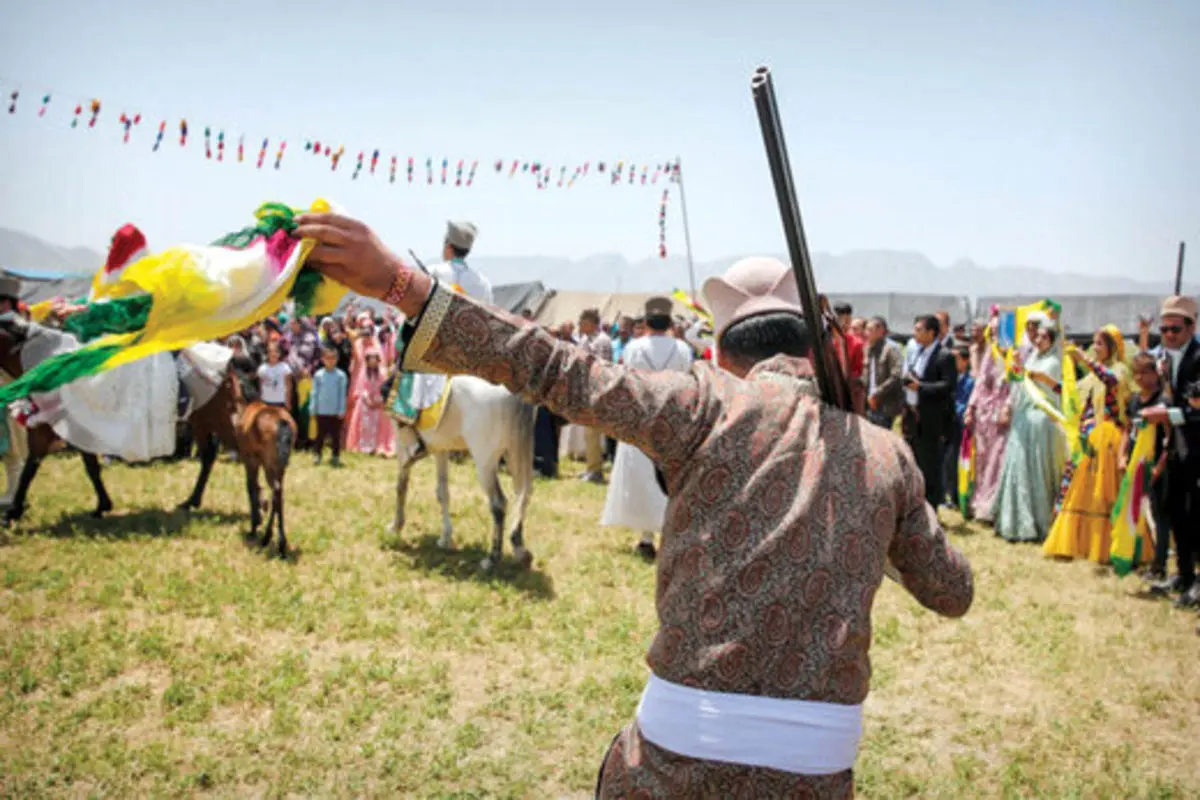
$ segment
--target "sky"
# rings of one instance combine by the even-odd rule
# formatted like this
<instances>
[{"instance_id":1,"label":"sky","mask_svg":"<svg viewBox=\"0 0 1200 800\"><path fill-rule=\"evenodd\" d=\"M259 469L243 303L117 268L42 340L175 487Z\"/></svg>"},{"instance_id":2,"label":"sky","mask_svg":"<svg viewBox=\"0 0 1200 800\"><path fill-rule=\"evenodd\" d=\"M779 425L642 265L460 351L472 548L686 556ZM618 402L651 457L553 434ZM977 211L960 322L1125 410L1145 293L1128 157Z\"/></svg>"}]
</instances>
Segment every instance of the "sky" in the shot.
<instances>
[{"instance_id":1,"label":"sky","mask_svg":"<svg viewBox=\"0 0 1200 800\"><path fill-rule=\"evenodd\" d=\"M17 114L0 113L0 224L61 244L105 249L112 232L128 221L142 228L153 247L205 241L244 226L259 203L274 199L300 206L324 196L365 220L398 252L437 253L447 218L473 219L481 229L475 252L492 256L621 254L632 260L655 256L662 184L613 186L593 174L570 189L542 189L491 171L497 157L568 165L681 159L693 252L697 261L786 249L748 82L757 65L772 68L809 244L814 251L913 250L945 265L964 257L986 265L1023 265L1055 271L1170 279L1181 238L1200 256L1200 8L1195 0L867 0L839 2L477 2L292 2L280 3L0 0L0 97L20 89ZM408 156L428 157L481 162L472 188L407 185L403 169ZM677 187L668 200L666 245L673 256L686 250ZM74 105L96 96L103 104L97 128L69 128ZM302 152L308 138L346 146L340 169ZM219 165L203 156L203 127L227 132L226 162ZM383 151L378 175L350 180L357 152ZM123 112L144 115L125 145L117 118ZM263 171L251 166L264 135L272 140ZM245 134L247 164L230 163L240 134ZM159 120L169 120L161 151L150 151ZM281 170L271 169L278 140L288 140ZM398 182L386 182L387 161L400 155ZM188 147L178 147L179 118L190 123ZM44 93L53 92L45 118L36 114Z\"/></svg>"}]
</instances>

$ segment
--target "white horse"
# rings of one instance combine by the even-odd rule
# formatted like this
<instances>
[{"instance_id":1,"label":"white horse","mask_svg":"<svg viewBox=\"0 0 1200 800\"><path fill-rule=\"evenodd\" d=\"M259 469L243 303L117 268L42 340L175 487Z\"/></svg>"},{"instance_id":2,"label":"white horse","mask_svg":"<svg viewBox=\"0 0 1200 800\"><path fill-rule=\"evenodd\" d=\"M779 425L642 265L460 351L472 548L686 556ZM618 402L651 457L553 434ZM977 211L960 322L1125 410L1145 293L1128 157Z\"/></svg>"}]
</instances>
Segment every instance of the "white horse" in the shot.
<instances>
[{"instance_id":1,"label":"white horse","mask_svg":"<svg viewBox=\"0 0 1200 800\"><path fill-rule=\"evenodd\" d=\"M532 565L533 555L524 547L523 526L533 485L533 450L536 409L504 388L471 376L451 376L443 415L435 429L418 432L428 454L434 455L437 467L437 496L442 512L442 532L437 544L444 549L453 549L453 530L449 508L448 470L450 453L468 449L475 463L479 482L488 498L493 521L492 551L481 563L482 570L491 571L501 561L507 501L499 482L499 463L504 457L512 478L516 507L510 535L516 561L524 568ZM411 467L417 461L398 448L397 498L393 533L400 534L405 526L405 509Z\"/></svg>"}]
</instances>

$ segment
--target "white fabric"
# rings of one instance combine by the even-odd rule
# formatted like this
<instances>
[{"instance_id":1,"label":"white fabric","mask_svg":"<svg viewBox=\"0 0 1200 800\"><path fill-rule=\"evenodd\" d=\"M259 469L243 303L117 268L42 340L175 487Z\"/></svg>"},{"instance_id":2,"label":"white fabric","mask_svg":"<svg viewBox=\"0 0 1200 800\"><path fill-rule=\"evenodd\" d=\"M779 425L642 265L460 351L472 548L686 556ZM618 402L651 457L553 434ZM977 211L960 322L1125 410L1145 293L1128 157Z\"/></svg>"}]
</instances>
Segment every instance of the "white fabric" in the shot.
<instances>
[{"instance_id":1,"label":"white fabric","mask_svg":"<svg viewBox=\"0 0 1200 800\"><path fill-rule=\"evenodd\" d=\"M231 348L212 342L200 342L180 352L176 365L180 380L185 384L190 402L184 415L186 419L193 411L206 405L218 391L225 377L233 352Z\"/></svg>"},{"instance_id":2,"label":"white fabric","mask_svg":"<svg viewBox=\"0 0 1200 800\"><path fill-rule=\"evenodd\" d=\"M1177 387L1178 372L1184 355L1184 349L1168 349L1164 347L1163 352L1167 355L1171 369L1171 385L1173 389ZM1185 387L1178 387L1181 389Z\"/></svg>"},{"instance_id":3,"label":"white fabric","mask_svg":"<svg viewBox=\"0 0 1200 800\"><path fill-rule=\"evenodd\" d=\"M849 705L706 691L669 682L651 674L637 711L637 723L643 737L657 746L686 757L773 769L800 775L832 775L851 769L856 759L863 726L863 705Z\"/></svg>"},{"instance_id":4,"label":"white fabric","mask_svg":"<svg viewBox=\"0 0 1200 800\"><path fill-rule=\"evenodd\" d=\"M287 379L292 373L290 366L285 362L280 361L274 364L264 363L258 368L258 376L260 380L262 399L265 403L278 405L287 403Z\"/></svg>"},{"instance_id":5,"label":"white fabric","mask_svg":"<svg viewBox=\"0 0 1200 800\"><path fill-rule=\"evenodd\" d=\"M491 284L484 276L461 260L432 264L428 273L447 288L457 285L466 296L490 304L494 302ZM448 379L447 375L426 373L414 373L414 378L408 403L417 411L429 408L436 404L444 392Z\"/></svg>"},{"instance_id":6,"label":"white fabric","mask_svg":"<svg viewBox=\"0 0 1200 800\"><path fill-rule=\"evenodd\" d=\"M920 350L913 361L912 366L910 371L919 378L923 378L931 353L935 346L931 345ZM915 407L918 403L918 392L914 390L906 389L906 401L910 407Z\"/></svg>"},{"instance_id":7,"label":"white fabric","mask_svg":"<svg viewBox=\"0 0 1200 800\"><path fill-rule=\"evenodd\" d=\"M128 461L144 461L173 454L175 449L178 396L178 375L171 353L159 353L89 378L78 380L51 393L31 396L39 411L29 422L30 427L43 423L49 424L58 436L78 449L99 455L113 455Z\"/></svg>"},{"instance_id":8,"label":"white fabric","mask_svg":"<svg viewBox=\"0 0 1200 800\"><path fill-rule=\"evenodd\" d=\"M461 260L454 260L433 265L429 269L429 274L448 288L453 285L461 287L463 293L467 296L490 304L494 304L492 287L489 281L480 273Z\"/></svg>"},{"instance_id":9,"label":"white fabric","mask_svg":"<svg viewBox=\"0 0 1200 800\"><path fill-rule=\"evenodd\" d=\"M878 352L872 350L868 363L868 397L874 396L876 392L876 371L879 357L883 351L881 347Z\"/></svg>"},{"instance_id":10,"label":"white fabric","mask_svg":"<svg viewBox=\"0 0 1200 800\"><path fill-rule=\"evenodd\" d=\"M622 441L617 447L611 478L601 519L601 526L621 526L645 533L661 531L667 506L667 498L658 485L653 462L639 449ZM691 365L692 353L686 344L668 336L647 336L630 342L624 353L624 362L628 367L653 371L687 371Z\"/></svg>"},{"instance_id":11,"label":"white fabric","mask_svg":"<svg viewBox=\"0 0 1200 800\"><path fill-rule=\"evenodd\" d=\"M415 373L409 402L415 410L423 410L431 407L436 404L442 395L448 380L448 376L441 374Z\"/></svg>"},{"instance_id":12,"label":"white fabric","mask_svg":"<svg viewBox=\"0 0 1200 800\"><path fill-rule=\"evenodd\" d=\"M560 434L560 460L584 460L586 456L586 427L581 425L569 424L564 426Z\"/></svg>"}]
</instances>

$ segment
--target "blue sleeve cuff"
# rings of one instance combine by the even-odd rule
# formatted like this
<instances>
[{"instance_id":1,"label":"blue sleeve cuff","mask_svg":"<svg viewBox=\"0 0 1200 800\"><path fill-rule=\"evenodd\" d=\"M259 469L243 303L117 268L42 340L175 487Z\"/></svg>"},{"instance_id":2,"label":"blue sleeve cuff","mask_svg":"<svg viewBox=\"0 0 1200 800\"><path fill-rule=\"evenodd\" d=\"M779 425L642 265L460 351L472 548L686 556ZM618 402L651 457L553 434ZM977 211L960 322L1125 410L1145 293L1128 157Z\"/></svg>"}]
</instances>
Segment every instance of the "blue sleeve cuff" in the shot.
<instances>
[{"instance_id":1,"label":"blue sleeve cuff","mask_svg":"<svg viewBox=\"0 0 1200 800\"><path fill-rule=\"evenodd\" d=\"M1168 418L1172 426L1177 427L1183 426L1185 422L1184 414L1182 409L1176 407L1168 408Z\"/></svg>"}]
</instances>

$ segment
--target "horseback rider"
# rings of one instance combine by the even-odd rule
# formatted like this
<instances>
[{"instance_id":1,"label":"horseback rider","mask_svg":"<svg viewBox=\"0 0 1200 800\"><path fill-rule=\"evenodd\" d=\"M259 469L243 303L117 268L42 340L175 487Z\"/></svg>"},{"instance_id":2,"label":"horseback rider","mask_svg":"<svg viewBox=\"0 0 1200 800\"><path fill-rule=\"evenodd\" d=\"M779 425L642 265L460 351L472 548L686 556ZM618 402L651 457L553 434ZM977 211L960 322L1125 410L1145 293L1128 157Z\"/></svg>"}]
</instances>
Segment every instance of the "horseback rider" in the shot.
<instances>
[{"instance_id":1,"label":"horseback rider","mask_svg":"<svg viewBox=\"0 0 1200 800\"><path fill-rule=\"evenodd\" d=\"M430 267L428 271L440 284L458 293L489 304L493 302L492 286L488 279L465 262L472 248L478 232L475 224L465 221L448 221L443 246L443 262ZM424 454L424 446L415 427L421 411L434 405L440 400L448 380L446 375L403 372L396 384L395 398L390 405L392 414L398 424L397 445L412 459Z\"/></svg>"}]
</instances>

